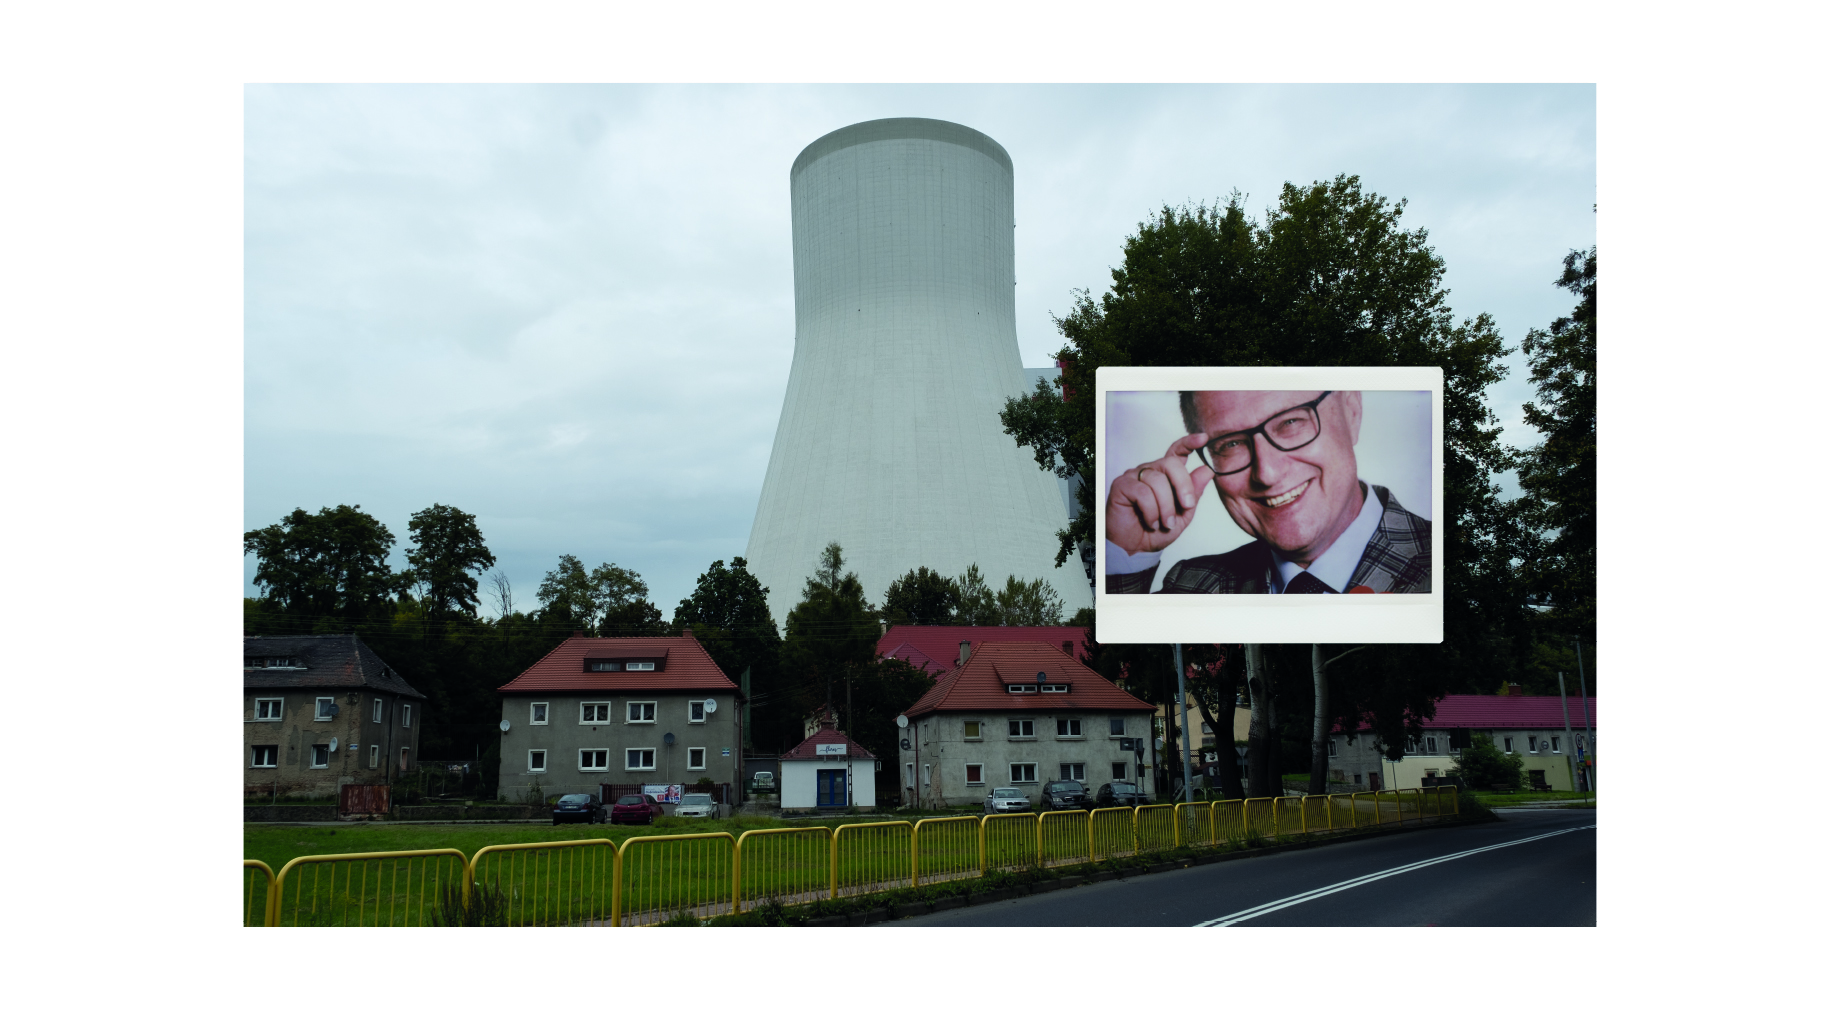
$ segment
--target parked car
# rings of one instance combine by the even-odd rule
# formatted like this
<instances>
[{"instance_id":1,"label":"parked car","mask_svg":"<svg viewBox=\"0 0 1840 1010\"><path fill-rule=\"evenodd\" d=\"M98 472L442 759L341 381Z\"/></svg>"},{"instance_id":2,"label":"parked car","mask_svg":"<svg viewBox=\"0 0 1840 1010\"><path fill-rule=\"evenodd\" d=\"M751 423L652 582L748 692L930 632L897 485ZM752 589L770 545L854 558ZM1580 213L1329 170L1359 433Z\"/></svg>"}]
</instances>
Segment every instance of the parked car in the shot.
<instances>
[{"instance_id":1,"label":"parked car","mask_svg":"<svg viewBox=\"0 0 1840 1010\"><path fill-rule=\"evenodd\" d=\"M1030 800L1022 789L1015 787L998 787L993 789L984 802L984 809L987 814L998 813L1027 812L1031 810Z\"/></svg>"},{"instance_id":2,"label":"parked car","mask_svg":"<svg viewBox=\"0 0 1840 1010\"><path fill-rule=\"evenodd\" d=\"M611 807L607 808L608 818L612 823L649 825L658 817L663 815L662 807L654 797L642 794L628 794L619 797Z\"/></svg>"},{"instance_id":3,"label":"parked car","mask_svg":"<svg viewBox=\"0 0 1840 1010\"><path fill-rule=\"evenodd\" d=\"M1048 783L1044 788L1042 796L1043 811L1057 810L1092 809L1094 804L1084 784L1074 780L1062 780Z\"/></svg>"},{"instance_id":4,"label":"parked car","mask_svg":"<svg viewBox=\"0 0 1840 1010\"><path fill-rule=\"evenodd\" d=\"M1133 807L1151 802L1147 794L1132 783L1122 782L1110 782L1100 788L1096 801L1097 807Z\"/></svg>"},{"instance_id":5,"label":"parked car","mask_svg":"<svg viewBox=\"0 0 1840 1010\"><path fill-rule=\"evenodd\" d=\"M598 797L585 793L560 795L552 810L552 827L566 821L594 824L604 822L606 813Z\"/></svg>"},{"instance_id":6,"label":"parked car","mask_svg":"<svg viewBox=\"0 0 1840 1010\"><path fill-rule=\"evenodd\" d=\"M752 789L757 792L772 792L776 789L774 773L770 771L756 771L752 777Z\"/></svg>"},{"instance_id":7,"label":"parked car","mask_svg":"<svg viewBox=\"0 0 1840 1010\"><path fill-rule=\"evenodd\" d=\"M682 798L675 812L676 817L716 819L717 815L717 807L711 794L687 793Z\"/></svg>"}]
</instances>

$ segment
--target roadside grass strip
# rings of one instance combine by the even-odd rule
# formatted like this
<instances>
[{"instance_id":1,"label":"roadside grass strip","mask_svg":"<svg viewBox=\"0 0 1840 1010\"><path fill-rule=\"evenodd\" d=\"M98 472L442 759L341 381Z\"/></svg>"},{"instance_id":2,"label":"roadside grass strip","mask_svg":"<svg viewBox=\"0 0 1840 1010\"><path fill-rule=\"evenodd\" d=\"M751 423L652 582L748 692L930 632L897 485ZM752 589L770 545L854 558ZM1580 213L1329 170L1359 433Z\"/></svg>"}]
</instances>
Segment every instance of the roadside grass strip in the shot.
<instances>
[{"instance_id":1,"label":"roadside grass strip","mask_svg":"<svg viewBox=\"0 0 1840 1010\"><path fill-rule=\"evenodd\" d=\"M1198 927L1228 926L1309 901L1400 874L1472 855L1528 843L1582 830L1595 830L1596 824L1553 831L1543 834L1441 856L1355 878L1250 908L1222 917L1194 924Z\"/></svg>"}]
</instances>

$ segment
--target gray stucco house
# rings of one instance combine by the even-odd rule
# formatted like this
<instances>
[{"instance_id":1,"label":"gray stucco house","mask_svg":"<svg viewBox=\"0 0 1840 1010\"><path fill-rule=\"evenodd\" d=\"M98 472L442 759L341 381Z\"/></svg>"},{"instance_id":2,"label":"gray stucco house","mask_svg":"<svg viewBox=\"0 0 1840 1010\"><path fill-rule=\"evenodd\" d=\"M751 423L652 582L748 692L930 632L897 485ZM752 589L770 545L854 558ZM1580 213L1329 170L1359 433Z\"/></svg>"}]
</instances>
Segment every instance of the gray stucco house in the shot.
<instances>
[{"instance_id":1,"label":"gray stucco house","mask_svg":"<svg viewBox=\"0 0 1840 1010\"><path fill-rule=\"evenodd\" d=\"M688 631L681 637L603 638L579 636L568 639L498 691L502 699L500 793L510 800L522 797L534 787L546 797L571 792L603 793L602 785L617 791L648 784L693 784L703 778L731 785L733 798L741 796L740 691Z\"/></svg>"},{"instance_id":2,"label":"gray stucco house","mask_svg":"<svg viewBox=\"0 0 1840 1010\"><path fill-rule=\"evenodd\" d=\"M336 798L344 784L387 785L415 765L425 699L354 634L245 637L244 765L246 799L279 797Z\"/></svg>"}]
</instances>

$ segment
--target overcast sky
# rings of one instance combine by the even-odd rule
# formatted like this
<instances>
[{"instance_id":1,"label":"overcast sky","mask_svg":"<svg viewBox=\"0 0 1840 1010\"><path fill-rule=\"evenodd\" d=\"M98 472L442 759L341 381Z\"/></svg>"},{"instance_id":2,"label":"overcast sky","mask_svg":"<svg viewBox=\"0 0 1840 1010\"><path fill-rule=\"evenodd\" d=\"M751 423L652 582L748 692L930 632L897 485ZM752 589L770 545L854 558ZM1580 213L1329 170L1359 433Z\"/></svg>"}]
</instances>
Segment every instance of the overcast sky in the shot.
<instances>
[{"instance_id":1,"label":"overcast sky","mask_svg":"<svg viewBox=\"0 0 1840 1010\"><path fill-rule=\"evenodd\" d=\"M269 525L293 509L357 504L388 525L406 547L408 515L436 501L472 512L527 610L542 576L562 552L638 570L667 618L712 561L743 555L785 388L793 341L788 171L800 149L826 132L864 120L905 115L950 120L985 132L1008 150L1016 168L1018 337L1024 366L1047 366L1060 341L1049 316L1068 311L1072 289L1106 290L1125 237L1162 205L1213 201L1239 190L1255 214L1275 205L1280 186L1357 173L1368 191L1407 201L1406 226L1427 229L1458 317L1491 313L1509 344L1571 309L1570 297L1552 286L1566 252L1595 243L1596 113L1592 86L249 87L246 91L245 528ZM1518 406L1530 397L1517 356L1514 374L1490 398L1513 444L1528 442Z\"/></svg>"}]
</instances>

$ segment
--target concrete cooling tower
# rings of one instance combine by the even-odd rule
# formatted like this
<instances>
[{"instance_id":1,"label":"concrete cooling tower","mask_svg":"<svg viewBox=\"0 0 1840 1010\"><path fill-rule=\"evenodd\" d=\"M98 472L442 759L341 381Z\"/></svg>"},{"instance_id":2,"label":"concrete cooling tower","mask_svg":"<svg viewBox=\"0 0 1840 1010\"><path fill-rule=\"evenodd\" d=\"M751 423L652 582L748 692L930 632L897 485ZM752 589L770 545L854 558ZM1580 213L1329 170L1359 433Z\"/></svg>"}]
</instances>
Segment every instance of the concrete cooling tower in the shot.
<instances>
[{"instance_id":1,"label":"concrete cooling tower","mask_svg":"<svg viewBox=\"0 0 1840 1010\"><path fill-rule=\"evenodd\" d=\"M891 580L921 565L953 577L975 563L994 590L1009 576L1048 579L1071 612L1093 601L1079 558L1055 568L1056 532L1069 514L1061 483L1003 432L998 415L1005 400L1026 388L1015 326L1013 172L1008 152L984 134L956 124L926 119L885 119L853 125L823 136L800 152L791 169L796 335L788 388L747 551L750 570L767 586L773 616L783 625L827 543L836 539L876 607Z\"/></svg>"}]
</instances>

